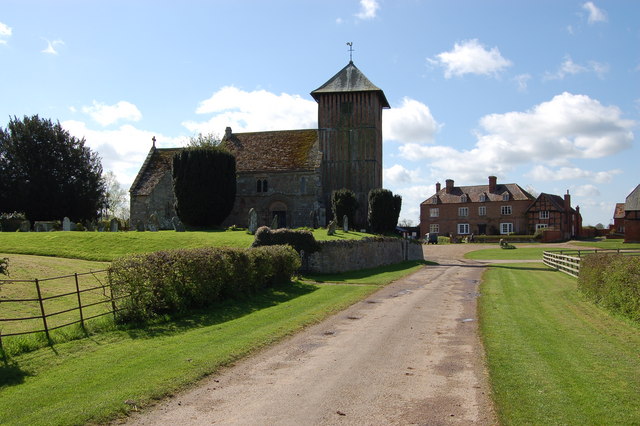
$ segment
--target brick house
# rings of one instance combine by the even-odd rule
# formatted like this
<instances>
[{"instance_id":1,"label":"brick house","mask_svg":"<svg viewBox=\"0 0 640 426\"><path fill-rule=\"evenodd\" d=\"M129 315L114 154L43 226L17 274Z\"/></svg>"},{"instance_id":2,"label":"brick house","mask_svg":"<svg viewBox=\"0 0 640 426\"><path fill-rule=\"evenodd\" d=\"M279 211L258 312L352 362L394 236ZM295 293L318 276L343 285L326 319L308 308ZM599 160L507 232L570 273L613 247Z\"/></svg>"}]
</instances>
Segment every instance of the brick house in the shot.
<instances>
[{"instance_id":1,"label":"brick house","mask_svg":"<svg viewBox=\"0 0 640 426\"><path fill-rule=\"evenodd\" d=\"M436 183L436 193L421 203L420 208L420 235L424 237L425 233L434 232L442 235L465 236L473 234L486 235L494 235L515 233L522 234L527 233L527 210L534 201L534 197L517 184L498 184L496 176L489 176L487 185L465 186L454 186L454 180L447 179L445 187L441 188L440 183Z\"/></svg>"},{"instance_id":2,"label":"brick house","mask_svg":"<svg viewBox=\"0 0 640 426\"><path fill-rule=\"evenodd\" d=\"M566 240L580 236L580 231L582 227L582 219L579 210L579 206L575 209L571 207L571 199L568 190L564 198L557 195L541 193L527 210L527 233L532 234L539 230L545 230L553 233L552 240Z\"/></svg>"},{"instance_id":3,"label":"brick house","mask_svg":"<svg viewBox=\"0 0 640 426\"><path fill-rule=\"evenodd\" d=\"M616 203L614 211L613 220L614 220L613 227L611 230L614 233L623 235L625 231L624 220L625 222L625 203Z\"/></svg>"},{"instance_id":4,"label":"brick house","mask_svg":"<svg viewBox=\"0 0 640 426\"><path fill-rule=\"evenodd\" d=\"M625 234L624 243L640 243L640 184L626 197L625 205L624 236Z\"/></svg>"}]
</instances>

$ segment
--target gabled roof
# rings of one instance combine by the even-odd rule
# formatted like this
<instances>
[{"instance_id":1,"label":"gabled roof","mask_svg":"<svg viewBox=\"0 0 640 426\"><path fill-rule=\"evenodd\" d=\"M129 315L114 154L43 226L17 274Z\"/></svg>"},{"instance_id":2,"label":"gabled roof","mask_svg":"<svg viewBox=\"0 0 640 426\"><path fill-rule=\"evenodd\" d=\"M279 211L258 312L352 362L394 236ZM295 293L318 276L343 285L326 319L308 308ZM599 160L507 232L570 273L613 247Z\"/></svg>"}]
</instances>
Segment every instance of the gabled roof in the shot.
<instances>
[{"instance_id":1,"label":"gabled roof","mask_svg":"<svg viewBox=\"0 0 640 426\"><path fill-rule=\"evenodd\" d=\"M318 130L285 130L283 131L274 131L243 133L232 133L224 138L222 143L236 156L236 171L241 172L264 172L303 170L313 170L319 168L322 156L319 150Z\"/></svg>"},{"instance_id":2,"label":"gabled roof","mask_svg":"<svg viewBox=\"0 0 640 426\"><path fill-rule=\"evenodd\" d=\"M625 206L625 211L636 211L640 210L640 184L626 197Z\"/></svg>"},{"instance_id":3,"label":"gabled roof","mask_svg":"<svg viewBox=\"0 0 640 426\"><path fill-rule=\"evenodd\" d=\"M613 218L616 219L624 219L625 215L625 203L616 203Z\"/></svg>"},{"instance_id":4,"label":"gabled roof","mask_svg":"<svg viewBox=\"0 0 640 426\"><path fill-rule=\"evenodd\" d=\"M318 102L320 94L346 92L379 92L380 100L383 108L391 108L382 90L376 86L350 61L346 66L319 88L311 92L312 97Z\"/></svg>"},{"instance_id":5,"label":"gabled roof","mask_svg":"<svg viewBox=\"0 0 640 426\"><path fill-rule=\"evenodd\" d=\"M130 189L131 195L149 195L158 183L167 172L171 172L172 166L172 160L174 155L184 148L167 148L159 149L154 146L151 149L132 185Z\"/></svg>"},{"instance_id":6,"label":"gabled roof","mask_svg":"<svg viewBox=\"0 0 640 426\"><path fill-rule=\"evenodd\" d=\"M558 195L544 193L540 193L535 202L530 207L530 209L537 204L538 200L545 198L555 207L554 211L565 212L564 202L564 198ZM576 211L569 205L569 214Z\"/></svg>"},{"instance_id":7,"label":"gabled roof","mask_svg":"<svg viewBox=\"0 0 640 426\"><path fill-rule=\"evenodd\" d=\"M509 194L509 201L519 201L526 200L533 201L534 197L518 185L513 183L509 184L497 184L494 192L489 192L489 185L463 186L454 186L449 194L446 192L446 188L443 188L438 192L420 204L433 204L433 198L437 196L439 203L446 204L462 203L462 198L463 194L467 196L467 202L480 202L481 195L484 194L486 202L490 202L503 201L503 196L505 192Z\"/></svg>"}]
</instances>

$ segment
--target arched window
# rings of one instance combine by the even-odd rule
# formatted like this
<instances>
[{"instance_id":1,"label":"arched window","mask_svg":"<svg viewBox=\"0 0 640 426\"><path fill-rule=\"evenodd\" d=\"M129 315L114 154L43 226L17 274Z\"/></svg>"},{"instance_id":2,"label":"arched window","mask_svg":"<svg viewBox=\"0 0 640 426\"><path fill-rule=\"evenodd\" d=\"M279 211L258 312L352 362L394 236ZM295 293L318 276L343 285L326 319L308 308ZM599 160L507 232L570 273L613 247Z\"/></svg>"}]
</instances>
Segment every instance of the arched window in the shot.
<instances>
[{"instance_id":1,"label":"arched window","mask_svg":"<svg viewBox=\"0 0 640 426\"><path fill-rule=\"evenodd\" d=\"M260 193L261 191L262 193L262 180L258 179L257 182L256 187L256 191Z\"/></svg>"},{"instance_id":2,"label":"arched window","mask_svg":"<svg viewBox=\"0 0 640 426\"><path fill-rule=\"evenodd\" d=\"M263 181L263 188L262 186L263 191L261 192L268 192L268 182L265 178Z\"/></svg>"}]
</instances>

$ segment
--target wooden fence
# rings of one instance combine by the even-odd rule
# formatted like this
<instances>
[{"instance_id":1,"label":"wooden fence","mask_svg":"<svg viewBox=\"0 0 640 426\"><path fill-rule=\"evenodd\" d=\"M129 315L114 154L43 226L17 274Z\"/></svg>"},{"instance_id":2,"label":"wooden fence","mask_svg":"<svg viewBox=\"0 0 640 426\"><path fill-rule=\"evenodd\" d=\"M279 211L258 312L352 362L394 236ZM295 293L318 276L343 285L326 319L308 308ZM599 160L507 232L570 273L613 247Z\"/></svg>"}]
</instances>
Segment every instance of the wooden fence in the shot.
<instances>
[{"instance_id":1,"label":"wooden fence","mask_svg":"<svg viewBox=\"0 0 640 426\"><path fill-rule=\"evenodd\" d=\"M43 279L23 280L0 280L0 346L4 337L44 332L49 341L52 330L80 323L83 328L88 320L117 312L116 301L111 290L109 275L109 269ZM16 316L10 318L4 317L12 314Z\"/></svg>"},{"instance_id":2,"label":"wooden fence","mask_svg":"<svg viewBox=\"0 0 640 426\"><path fill-rule=\"evenodd\" d=\"M581 258L586 255L598 253L633 255L637 256L640 255L640 250L622 249L597 249L577 250L573 249L571 250L560 250L544 251L543 256L543 263L548 266L557 270L568 274L574 277L578 278L580 270Z\"/></svg>"}]
</instances>

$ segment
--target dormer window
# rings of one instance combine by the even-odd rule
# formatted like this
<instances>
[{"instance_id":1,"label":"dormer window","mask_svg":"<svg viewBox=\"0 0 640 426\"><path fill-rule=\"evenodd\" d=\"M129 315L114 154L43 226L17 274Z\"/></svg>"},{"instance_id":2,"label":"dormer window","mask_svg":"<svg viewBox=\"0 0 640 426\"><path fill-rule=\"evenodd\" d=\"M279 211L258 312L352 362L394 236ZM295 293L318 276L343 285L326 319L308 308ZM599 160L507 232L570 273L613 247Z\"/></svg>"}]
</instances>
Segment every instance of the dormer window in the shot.
<instances>
[{"instance_id":1,"label":"dormer window","mask_svg":"<svg viewBox=\"0 0 640 426\"><path fill-rule=\"evenodd\" d=\"M482 193L481 195L480 193L479 200L481 202L486 202L486 194Z\"/></svg>"},{"instance_id":2,"label":"dormer window","mask_svg":"<svg viewBox=\"0 0 640 426\"><path fill-rule=\"evenodd\" d=\"M434 196L431 201L433 205L434 204L437 204L438 202L437 196Z\"/></svg>"},{"instance_id":3,"label":"dormer window","mask_svg":"<svg viewBox=\"0 0 640 426\"><path fill-rule=\"evenodd\" d=\"M466 194L463 194L461 197L461 202L464 203L468 202L468 198Z\"/></svg>"},{"instance_id":4,"label":"dormer window","mask_svg":"<svg viewBox=\"0 0 640 426\"><path fill-rule=\"evenodd\" d=\"M502 197L503 201L509 201L510 197L510 194L508 192L504 192L506 193L503 193Z\"/></svg>"}]
</instances>

